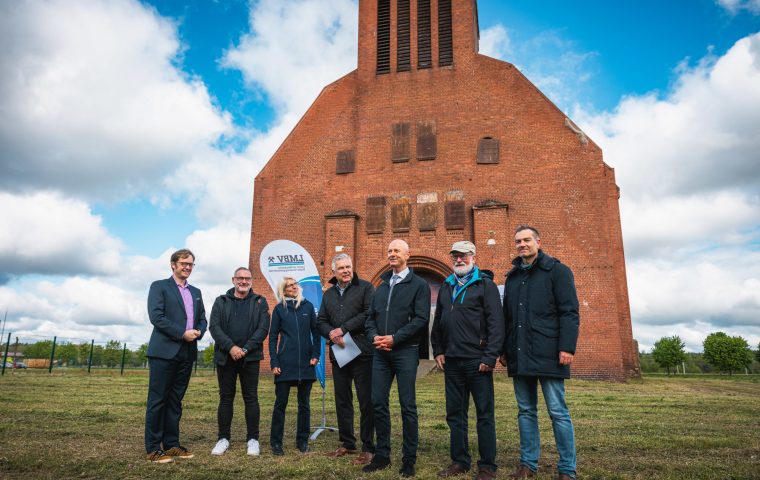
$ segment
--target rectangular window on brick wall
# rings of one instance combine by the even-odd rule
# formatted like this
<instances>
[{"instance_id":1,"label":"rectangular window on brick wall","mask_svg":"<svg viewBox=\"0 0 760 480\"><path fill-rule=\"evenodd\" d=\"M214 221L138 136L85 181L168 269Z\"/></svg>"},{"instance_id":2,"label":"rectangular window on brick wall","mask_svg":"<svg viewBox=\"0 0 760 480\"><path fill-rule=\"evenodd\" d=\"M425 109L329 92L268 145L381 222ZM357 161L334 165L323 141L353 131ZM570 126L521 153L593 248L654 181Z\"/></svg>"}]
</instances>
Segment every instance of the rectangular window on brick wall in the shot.
<instances>
[{"instance_id":1,"label":"rectangular window on brick wall","mask_svg":"<svg viewBox=\"0 0 760 480\"><path fill-rule=\"evenodd\" d=\"M378 0L377 33L377 74L384 74L390 72L390 36L391 32L390 28L391 24L390 17L391 9L390 0Z\"/></svg>"},{"instance_id":2,"label":"rectangular window on brick wall","mask_svg":"<svg viewBox=\"0 0 760 480\"><path fill-rule=\"evenodd\" d=\"M499 164L499 140L491 137L484 137L478 142L477 159L477 163L482 164Z\"/></svg>"},{"instance_id":3,"label":"rectangular window on brick wall","mask_svg":"<svg viewBox=\"0 0 760 480\"><path fill-rule=\"evenodd\" d=\"M405 162L409 160L411 156L410 147L410 123L397 123L392 125L392 162Z\"/></svg>"},{"instance_id":4,"label":"rectangular window on brick wall","mask_svg":"<svg viewBox=\"0 0 760 480\"><path fill-rule=\"evenodd\" d=\"M392 232L407 232L410 230L411 218L411 203L409 197L400 197L395 199L391 210L392 226Z\"/></svg>"},{"instance_id":5,"label":"rectangular window on brick wall","mask_svg":"<svg viewBox=\"0 0 760 480\"><path fill-rule=\"evenodd\" d=\"M366 203L366 227L367 233L383 233L385 226L385 213L386 197L368 197Z\"/></svg>"},{"instance_id":6,"label":"rectangular window on brick wall","mask_svg":"<svg viewBox=\"0 0 760 480\"><path fill-rule=\"evenodd\" d=\"M454 200L445 202L445 226L447 230L455 230L464 229L465 225L465 204L463 200Z\"/></svg>"},{"instance_id":7,"label":"rectangular window on brick wall","mask_svg":"<svg viewBox=\"0 0 760 480\"><path fill-rule=\"evenodd\" d=\"M435 231L437 224L437 219L438 201L437 193L432 192L430 193L421 193L417 195L417 220L419 231Z\"/></svg>"},{"instance_id":8,"label":"rectangular window on brick wall","mask_svg":"<svg viewBox=\"0 0 760 480\"><path fill-rule=\"evenodd\" d=\"M336 157L336 174L344 174L351 173L355 172L355 161L354 154L353 150L345 150L337 152Z\"/></svg>"},{"instance_id":9,"label":"rectangular window on brick wall","mask_svg":"<svg viewBox=\"0 0 760 480\"><path fill-rule=\"evenodd\" d=\"M431 68L432 64L431 43L431 23L430 0L417 0L417 31L418 43L417 47L418 53L417 69L426 69Z\"/></svg>"},{"instance_id":10,"label":"rectangular window on brick wall","mask_svg":"<svg viewBox=\"0 0 760 480\"><path fill-rule=\"evenodd\" d=\"M422 122L417 123L417 138L416 155L418 160L431 160L436 158L437 152L436 125L434 121Z\"/></svg>"},{"instance_id":11,"label":"rectangular window on brick wall","mask_svg":"<svg viewBox=\"0 0 760 480\"><path fill-rule=\"evenodd\" d=\"M397 7L397 72L410 71L411 67L410 58L410 0L398 0Z\"/></svg>"},{"instance_id":12,"label":"rectangular window on brick wall","mask_svg":"<svg viewBox=\"0 0 760 480\"><path fill-rule=\"evenodd\" d=\"M451 0L438 0L438 35L439 57L439 66L449 66L453 64L453 48L452 25L452 17Z\"/></svg>"}]
</instances>

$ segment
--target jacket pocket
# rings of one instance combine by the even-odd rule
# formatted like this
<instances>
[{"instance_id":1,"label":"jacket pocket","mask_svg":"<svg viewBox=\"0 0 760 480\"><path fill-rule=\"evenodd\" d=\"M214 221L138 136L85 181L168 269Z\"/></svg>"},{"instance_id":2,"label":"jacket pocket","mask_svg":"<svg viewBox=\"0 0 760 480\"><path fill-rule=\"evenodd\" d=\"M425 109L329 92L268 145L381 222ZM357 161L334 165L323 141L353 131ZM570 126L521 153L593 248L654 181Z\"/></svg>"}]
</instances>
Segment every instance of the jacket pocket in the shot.
<instances>
[{"instance_id":1,"label":"jacket pocket","mask_svg":"<svg viewBox=\"0 0 760 480\"><path fill-rule=\"evenodd\" d=\"M556 359L558 354L558 340L559 334L558 329L542 326L532 326L532 340L531 340L533 355L537 357L551 359Z\"/></svg>"}]
</instances>

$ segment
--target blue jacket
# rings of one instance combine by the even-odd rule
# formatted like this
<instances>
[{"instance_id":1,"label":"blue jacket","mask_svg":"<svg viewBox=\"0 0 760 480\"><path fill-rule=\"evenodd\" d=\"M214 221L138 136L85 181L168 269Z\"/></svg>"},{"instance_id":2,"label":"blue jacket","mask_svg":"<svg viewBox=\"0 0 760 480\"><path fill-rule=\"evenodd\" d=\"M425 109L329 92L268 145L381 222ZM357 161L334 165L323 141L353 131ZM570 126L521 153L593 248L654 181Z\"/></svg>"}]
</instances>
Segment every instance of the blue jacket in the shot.
<instances>
[{"instance_id":1,"label":"blue jacket","mask_svg":"<svg viewBox=\"0 0 760 480\"><path fill-rule=\"evenodd\" d=\"M453 297L453 291L456 281L454 273L443 282L439 292L431 336L431 341L434 357L443 354L448 358L479 359L481 363L494 367L502 349L504 337L504 321L498 288L490 278L483 276L476 265L468 283Z\"/></svg>"},{"instance_id":2,"label":"blue jacket","mask_svg":"<svg viewBox=\"0 0 760 480\"><path fill-rule=\"evenodd\" d=\"M270 368L281 368L281 374L274 377L274 382L295 381L312 381L316 379L315 367L308 364L312 358L320 359L321 347L320 337L316 327L316 314L313 304L304 299L296 310L294 300L287 300L287 309L280 301L273 310L269 335Z\"/></svg>"},{"instance_id":3,"label":"blue jacket","mask_svg":"<svg viewBox=\"0 0 760 480\"><path fill-rule=\"evenodd\" d=\"M152 283L149 290L147 305L150 322L154 326L148 345L147 356L165 359L171 359L175 357L183 342L187 319L184 303L174 277L163 280L159 280ZM207 325L204 306L200 290L190 285L189 289L193 297L194 319L194 328L201 331L201 338L206 331ZM193 341L190 345L194 359L197 354L197 341Z\"/></svg>"},{"instance_id":4,"label":"blue jacket","mask_svg":"<svg viewBox=\"0 0 760 480\"><path fill-rule=\"evenodd\" d=\"M530 269L525 270L520 267L521 260L519 256L513 261L514 267L506 274L505 293L503 305L506 329L504 349L507 358L508 376L540 376L570 378L570 366L559 364L559 351L575 354L579 328L579 304L571 270L556 259L539 250L539 255Z\"/></svg>"}]
</instances>

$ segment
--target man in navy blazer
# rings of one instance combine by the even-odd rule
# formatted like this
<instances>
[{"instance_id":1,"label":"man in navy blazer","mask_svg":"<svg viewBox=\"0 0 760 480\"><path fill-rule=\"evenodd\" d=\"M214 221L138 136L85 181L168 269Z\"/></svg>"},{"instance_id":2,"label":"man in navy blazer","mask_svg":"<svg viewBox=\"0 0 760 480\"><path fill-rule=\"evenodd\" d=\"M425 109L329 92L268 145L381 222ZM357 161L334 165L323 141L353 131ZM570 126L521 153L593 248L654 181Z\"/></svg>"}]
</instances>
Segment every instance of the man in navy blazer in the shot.
<instances>
[{"instance_id":1,"label":"man in navy blazer","mask_svg":"<svg viewBox=\"0 0 760 480\"><path fill-rule=\"evenodd\" d=\"M192 272L195 256L190 250L182 249L171 255L170 264L173 273L170 278L153 282L150 287L148 298L148 312L153 328L147 351L150 370L145 426L145 446L148 460L155 463L168 463L177 458L188 459L194 455L179 443L179 424L182 413L181 403L188 386L193 364L197 356L197 341L206 332L207 324L204 306L200 290L188 284L187 280Z\"/></svg>"}]
</instances>

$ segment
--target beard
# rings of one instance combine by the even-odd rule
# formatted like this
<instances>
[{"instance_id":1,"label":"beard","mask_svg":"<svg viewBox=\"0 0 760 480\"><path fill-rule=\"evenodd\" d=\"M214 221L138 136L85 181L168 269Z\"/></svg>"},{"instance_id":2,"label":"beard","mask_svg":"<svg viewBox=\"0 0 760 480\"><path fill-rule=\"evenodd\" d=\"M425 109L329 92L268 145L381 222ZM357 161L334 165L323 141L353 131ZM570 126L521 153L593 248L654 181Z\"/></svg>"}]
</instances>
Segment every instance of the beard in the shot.
<instances>
[{"instance_id":1,"label":"beard","mask_svg":"<svg viewBox=\"0 0 760 480\"><path fill-rule=\"evenodd\" d=\"M453 269L455 274L460 277L466 276L468 274L472 271L474 267L474 263L468 264L470 265L454 266Z\"/></svg>"}]
</instances>

